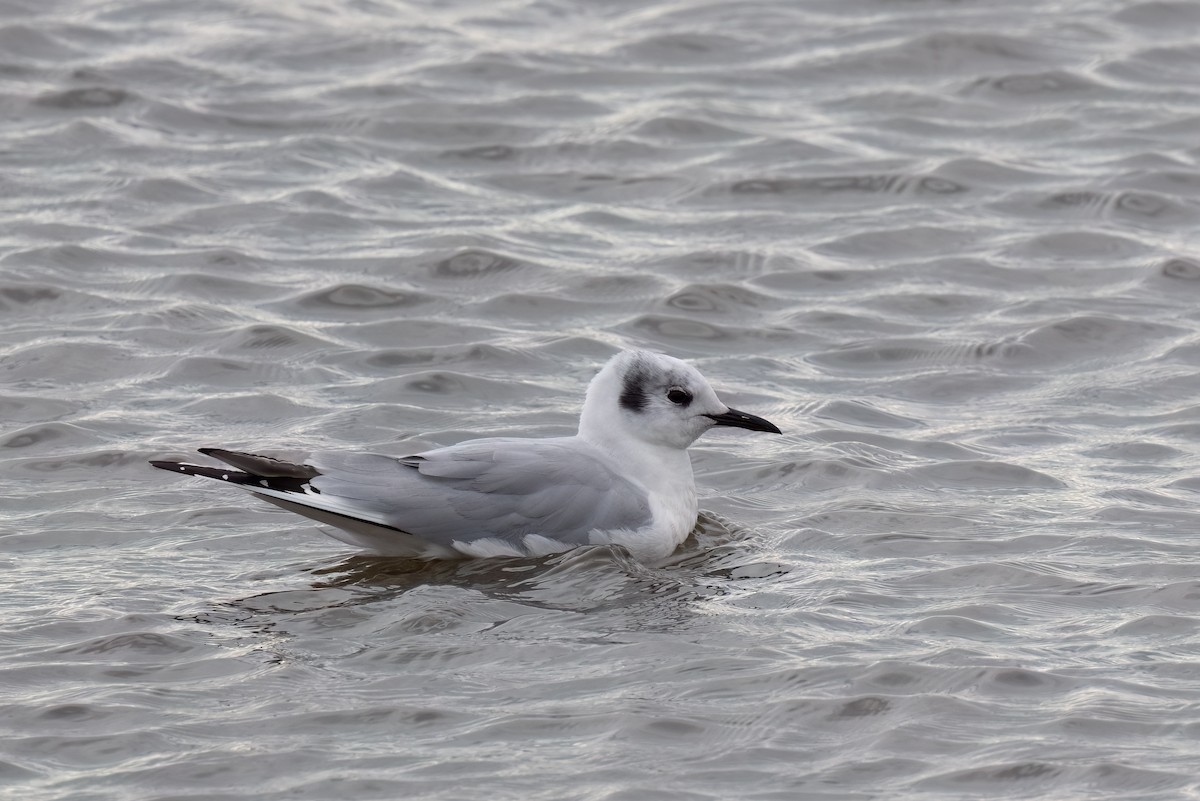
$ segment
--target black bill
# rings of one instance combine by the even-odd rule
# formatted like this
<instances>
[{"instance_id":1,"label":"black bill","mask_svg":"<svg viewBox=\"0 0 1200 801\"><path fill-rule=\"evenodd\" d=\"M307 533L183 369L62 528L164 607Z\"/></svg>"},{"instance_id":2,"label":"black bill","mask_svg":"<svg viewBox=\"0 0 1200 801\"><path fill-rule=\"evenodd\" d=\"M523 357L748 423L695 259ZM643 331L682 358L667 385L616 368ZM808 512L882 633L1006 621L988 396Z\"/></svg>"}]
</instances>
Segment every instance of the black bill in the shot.
<instances>
[{"instance_id":1,"label":"black bill","mask_svg":"<svg viewBox=\"0 0 1200 801\"><path fill-rule=\"evenodd\" d=\"M735 427L756 431L780 434L782 433L778 427L763 418L730 408L725 413L705 415L715 421L717 425Z\"/></svg>"}]
</instances>

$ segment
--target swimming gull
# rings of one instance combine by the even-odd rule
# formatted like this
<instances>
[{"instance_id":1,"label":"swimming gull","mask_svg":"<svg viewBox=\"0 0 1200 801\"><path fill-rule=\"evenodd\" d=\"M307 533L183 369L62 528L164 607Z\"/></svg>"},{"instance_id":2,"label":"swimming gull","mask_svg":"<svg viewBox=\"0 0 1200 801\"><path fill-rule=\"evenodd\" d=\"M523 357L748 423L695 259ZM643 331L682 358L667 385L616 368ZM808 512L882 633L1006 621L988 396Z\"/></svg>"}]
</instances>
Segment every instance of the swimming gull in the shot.
<instances>
[{"instance_id":1,"label":"swimming gull","mask_svg":"<svg viewBox=\"0 0 1200 801\"><path fill-rule=\"evenodd\" d=\"M695 527L698 509L692 466L686 450L701 434L718 425L780 434L775 424L725 405L697 369L680 359L648 351L630 350L617 353L589 383L576 435L550 438L481 438L404 457L330 451L311 453L302 464L214 447L199 450L229 466L208 466L170 461L151 461L154 467L229 482L273 504L336 528L330 534L339 540L379 554L428 558L540 556L590 544L619 544L643 561L669 556Z\"/></svg>"}]
</instances>

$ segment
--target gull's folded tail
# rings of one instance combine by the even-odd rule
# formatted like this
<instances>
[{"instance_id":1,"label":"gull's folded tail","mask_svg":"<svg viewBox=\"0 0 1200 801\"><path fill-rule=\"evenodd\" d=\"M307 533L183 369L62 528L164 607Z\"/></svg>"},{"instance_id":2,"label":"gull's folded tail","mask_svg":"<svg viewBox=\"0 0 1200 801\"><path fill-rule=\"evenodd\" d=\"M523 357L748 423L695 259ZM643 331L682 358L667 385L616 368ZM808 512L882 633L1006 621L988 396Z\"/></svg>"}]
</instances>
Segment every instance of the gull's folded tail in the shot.
<instances>
[{"instance_id":1,"label":"gull's folded tail","mask_svg":"<svg viewBox=\"0 0 1200 801\"><path fill-rule=\"evenodd\" d=\"M394 555L424 558L454 558L463 556L451 547L427 542L393 525L375 509L358 507L355 501L322 492L309 482L322 474L316 468L305 464L296 464L265 456L213 448L204 448L199 451L234 466L213 466L161 460L149 461L153 467L184 475L205 477L242 486L266 502L340 530L332 536L352 545Z\"/></svg>"}]
</instances>

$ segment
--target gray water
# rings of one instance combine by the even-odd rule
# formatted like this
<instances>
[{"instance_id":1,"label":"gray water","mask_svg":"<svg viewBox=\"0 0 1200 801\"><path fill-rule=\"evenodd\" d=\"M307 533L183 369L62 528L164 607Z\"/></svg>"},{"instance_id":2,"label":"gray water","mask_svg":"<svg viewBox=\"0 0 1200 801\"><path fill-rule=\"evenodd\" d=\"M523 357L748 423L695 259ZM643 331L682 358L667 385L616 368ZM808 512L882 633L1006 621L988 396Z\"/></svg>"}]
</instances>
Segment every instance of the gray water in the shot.
<instances>
[{"instance_id":1,"label":"gray water","mask_svg":"<svg viewBox=\"0 0 1200 801\"><path fill-rule=\"evenodd\" d=\"M15 0L0 8L0 790L15 799L606 799L1200 799L1200 4L1192 2L665 1L235 2ZM429 564L358 557L305 521L222 487L153 471L145 462L215 445L289 454L315 447L402 453L477 436L571 433L586 382L608 355L632 345L692 359L733 405L777 422L784 437L713 432L694 451L702 526L667 564L643 566L604 548L536 560Z\"/></svg>"}]
</instances>

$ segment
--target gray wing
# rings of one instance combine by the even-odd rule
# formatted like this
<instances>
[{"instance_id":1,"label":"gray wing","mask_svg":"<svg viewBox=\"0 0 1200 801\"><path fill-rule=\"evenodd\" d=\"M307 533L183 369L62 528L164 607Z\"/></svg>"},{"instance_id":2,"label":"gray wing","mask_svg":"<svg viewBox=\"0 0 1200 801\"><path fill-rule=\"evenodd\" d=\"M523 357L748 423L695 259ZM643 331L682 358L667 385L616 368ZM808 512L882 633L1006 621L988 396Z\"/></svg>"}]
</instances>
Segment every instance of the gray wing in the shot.
<instances>
[{"instance_id":1,"label":"gray wing","mask_svg":"<svg viewBox=\"0 0 1200 801\"><path fill-rule=\"evenodd\" d=\"M328 452L314 453L308 461L320 473L309 481L322 498L367 518L439 545L493 538L516 545L527 535L538 535L572 544L587 544L591 530L635 529L650 523L651 513L644 490L615 471L592 447L572 438L534 440L500 438L477 440L400 459L381 455Z\"/></svg>"}]
</instances>

